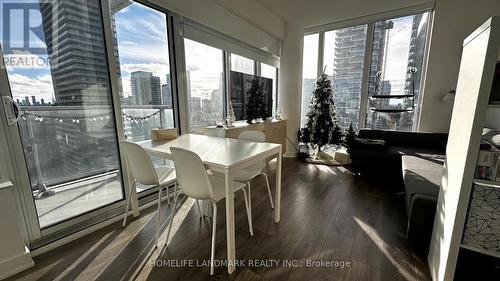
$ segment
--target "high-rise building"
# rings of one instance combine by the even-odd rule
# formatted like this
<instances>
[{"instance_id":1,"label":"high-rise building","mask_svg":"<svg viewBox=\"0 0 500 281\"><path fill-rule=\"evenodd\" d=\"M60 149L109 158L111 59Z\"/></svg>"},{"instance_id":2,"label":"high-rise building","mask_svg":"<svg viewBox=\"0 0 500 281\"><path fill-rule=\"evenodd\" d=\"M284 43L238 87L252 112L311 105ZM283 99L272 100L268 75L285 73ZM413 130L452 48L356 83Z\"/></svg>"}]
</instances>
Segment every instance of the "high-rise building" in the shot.
<instances>
[{"instance_id":1,"label":"high-rise building","mask_svg":"<svg viewBox=\"0 0 500 281\"><path fill-rule=\"evenodd\" d=\"M418 107L420 96L420 89L423 67L423 60L427 35L428 24L429 22L428 17L428 13L418 14L413 17L408 58L408 66L407 77L405 85L405 92L408 94L413 94L415 98L404 99L404 108L414 108L412 114L407 114L401 118L399 126L408 130L414 129L414 124L416 124L416 117L420 108Z\"/></svg>"},{"instance_id":2,"label":"high-rise building","mask_svg":"<svg viewBox=\"0 0 500 281\"><path fill-rule=\"evenodd\" d=\"M383 59L383 50L385 30L376 25L383 25L384 22L378 22L375 26L373 35L371 59L371 65L367 66L363 65L366 46L366 37L367 29L366 25L356 26L337 30L335 36L334 62L333 87L338 119L341 126L347 128L352 121L354 128L359 128L359 119L365 117L360 115L361 90L363 78L363 71L364 67L370 67L370 82L375 80L377 69L379 69ZM369 94L373 87L370 83Z\"/></svg>"},{"instance_id":3,"label":"high-rise building","mask_svg":"<svg viewBox=\"0 0 500 281\"><path fill-rule=\"evenodd\" d=\"M62 107L57 110L52 110L52 115L58 114L65 118L65 122L54 122L54 133L48 134L46 142L54 144L48 149L61 154L60 161L57 165L61 169L60 174L69 176L58 180L65 181L72 177L76 178L95 174L99 172L117 169L118 157L115 126L111 120L103 126L84 117L87 115L100 114L107 114L111 115L112 103L102 18L101 17L101 4L99 0L76 0L74 1L40 1L40 9L45 42L48 55L51 59L51 73L55 99L54 105ZM73 106L72 110L62 110L66 106ZM67 121L72 119L79 122Z\"/></svg>"},{"instance_id":4,"label":"high-rise building","mask_svg":"<svg viewBox=\"0 0 500 281\"><path fill-rule=\"evenodd\" d=\"M152 99L152 103L150 104L157 105L161 105L163 104L163 100L161 88L161 84L160 77L154 76L152 76L151 85Z\"/></svg>"},{"instance_id":5,"label":"high-rise building","mask_svg":"<svg viewBox=\"0 0 500 281\"><path fill-rule=\"evenodd\" d=\"M151 72L141 71L131 72L131 86L132 100L133 104L138 105L158 105L162 104L162 99L160 77L154 76Z\"/></svg>"},{"instance_id":6,"label":"high-rise building","mask_svg":"<svg viewBox=\"0 0 500 281\"><path fill-rule=\"evenodd\" d=\"M163 84L162 87L162 93L163 101L163 105L167 106L168 108L172 108L173 106L172 96L171 89L170 85L166 84Z\"/></svg>"},{"instance_id":7,"label":"high-rise building","mask_svg":"<svg viewBox=\"0 0 500 281\"><path fill-rule=\"evenodd\" d=\"M57 105L99 105L111 103L108 71L104 42L105 43L100 10L100 0L78 1L41 1L40 8L48 54L52 61L51 68L55 97Z\"/></svg>"},{"instance_id":8,"label":"high-rise building","mask_svg":"<svg viewBox=\"0 0 500 281\"><path fill-rule=\"evenodd\" d=\"M166 76L166 84L163 84L161 89L162 95L163 105L165 105L170 108L173 108L172 88L170 77L170 76L168 73Z\"/></svg>"}]
</instances>

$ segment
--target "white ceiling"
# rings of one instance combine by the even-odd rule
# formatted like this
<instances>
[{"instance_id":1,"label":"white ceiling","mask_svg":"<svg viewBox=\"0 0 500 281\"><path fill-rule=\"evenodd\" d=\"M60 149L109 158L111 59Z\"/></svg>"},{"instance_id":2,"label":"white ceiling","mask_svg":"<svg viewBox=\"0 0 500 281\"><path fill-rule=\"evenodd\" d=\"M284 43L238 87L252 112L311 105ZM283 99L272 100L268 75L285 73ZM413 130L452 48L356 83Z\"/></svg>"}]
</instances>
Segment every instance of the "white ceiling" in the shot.
<instances>
[{"instance_id":1,"label":"white ceiling","mask_svg":"<svg viewBox=\"0 0 500 281\"><path fill-rule=\"evenodd\" d=\"M306 0L214 0L220 5L253 24L269 32L278 37L283 37L284 33L284 26L287 21L294 21L301 22L305 28L364 16L429 2L432 0Z\"/></svg>"}]
</instances>

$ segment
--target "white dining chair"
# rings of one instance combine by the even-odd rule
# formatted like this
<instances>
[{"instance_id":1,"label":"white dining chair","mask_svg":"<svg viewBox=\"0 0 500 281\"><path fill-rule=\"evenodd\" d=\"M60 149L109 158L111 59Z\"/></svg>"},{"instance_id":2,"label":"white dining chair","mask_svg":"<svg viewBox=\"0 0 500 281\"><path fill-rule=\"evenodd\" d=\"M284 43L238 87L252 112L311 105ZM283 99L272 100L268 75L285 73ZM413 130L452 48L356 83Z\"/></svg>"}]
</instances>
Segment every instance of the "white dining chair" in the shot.
<instances>
[{"instance_id":1,"label":"white dining chair","mask_svg":"<svg viewBox=\"0 0 500 281\"><path fill-rule=\"evenodd\" d=\"M150 185L157 186L159 190L156 217L156 224L155 241L158 241L159 235L159 230L160 212L162 197L162 192L163 188L166 188L168 204L170 204L169 193L169 186L174 185L174 192L177 188L177 182L175 169L167 166L160 166L155 168L149 156L141 146L135 143L129 142L122 142L122 146L124 150L128 167L132 175L132 183L129 190L123 222L123 227L125 227L132 196L132 192L136 188L136 184L140 183L144 185Z\"/></svg>"},{"instance_id":2,"label":"white dining chair","mask_svg":"<svg viewBox=\"0 0 500 281\"><path fill-rule=\"evenodd\" d=\"M203 162L197 154L191 151L171 146L170 150L172 154L180 188L174 194L174 205L173 212L170 218L166 241L167 248L174 217L176 213L177 200L180 192L192 198L199 200L209 200L212 204L213 211L212 228L211 262L210 275L214 274L214 266L213 266L215 251L216 228L217 218L217 202L225 198L225 182L223 178L208 174ZM241 190L243 191L249 227L250 233L253 237L253 231L250 219L250 211L248 199L244 184L237 182L233 182L234 188L234 192Z\"/></svg>"},{"instance_id":3,"label":"white dining chair","mask_svg":"<svg viewBox=\"0 0 500 281\"><path fill-rule=\"evenodd\" d=\"M250 181L255 178L261 175L265 177L271 208L274 209L274 206L271 192L268 177L264 170L267 164L267 161L263 160L252 165L234 172L233 177L235 181L246 182L248 187L248 194L249 198L250 208L251 210L251 188ZM263 132L254 130L247 130L240 133L238 138L243 140L247 140L255 142L265 142L265 135Z\"/></svg>"}]
</instances>

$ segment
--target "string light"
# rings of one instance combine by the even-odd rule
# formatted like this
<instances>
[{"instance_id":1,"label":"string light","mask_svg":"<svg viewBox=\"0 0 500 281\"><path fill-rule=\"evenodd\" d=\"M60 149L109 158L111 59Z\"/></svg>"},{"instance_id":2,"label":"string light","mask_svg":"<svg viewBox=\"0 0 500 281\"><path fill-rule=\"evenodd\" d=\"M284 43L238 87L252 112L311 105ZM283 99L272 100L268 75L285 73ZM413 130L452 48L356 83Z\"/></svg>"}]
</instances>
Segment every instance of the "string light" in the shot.
<instances>
[{"instance_id":1,"label":"string light","mask_svg":"<svg viewBox=\"0 0 500 281\"><path fill-rule=\"evenodd\" d=\"M80 120L86 120L94 122L98 121L98 119L102 121L105 119L109 120L110 118L109 113L78 117L76 116L71 117L71 116L64 117L51 115L41 114L37 114L25 111L23 111L22 115L22 119L25 120L30 116L34 117L34 120L42 122L46 119L51 119L55 121L60 123L64 123L63 119L70 119L74 123L80 124ZM152 118L158 119L159 112L161 111L157 111L153 113L145 116L134 116L123 113L123 117L127 120L133 123L144 123L144 121L148 121Z\"/></svg>"}]
</instances>

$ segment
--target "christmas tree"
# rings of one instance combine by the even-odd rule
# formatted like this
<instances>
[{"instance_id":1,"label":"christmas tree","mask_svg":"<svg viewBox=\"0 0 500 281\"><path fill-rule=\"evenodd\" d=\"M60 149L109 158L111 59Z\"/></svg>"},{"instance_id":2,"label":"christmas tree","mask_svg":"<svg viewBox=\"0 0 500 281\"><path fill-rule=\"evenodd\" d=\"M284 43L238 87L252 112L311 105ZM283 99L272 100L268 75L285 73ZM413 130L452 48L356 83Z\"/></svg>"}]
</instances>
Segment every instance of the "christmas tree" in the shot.
<instances>
[{"instance_id":1,"label":"christmas tree","mask_svg":"<svg viewBox=\"0 0 500 281\"><path fill-rule=\"evenodd\" d=\"M347 149L347 152L350 153L350 152L353 147L355 140L356 136L357 138L356 132L354 129L352 122L351 122L345 136L344 140L344 144Z\"/></svg>"},{"instance_id":2,"label":"christmas tree","mask_svg":"<svg viewBox=\"0 0 500 281\"><path fill-rule=\"evenodd\" d=\"M310 134L309 138L309 142L318 146L318 149L327 144L340 144L342 139L343 133L336 116L336 107L333 98L333 94L331 82L326 74L323 73L316 82L314 91L307 116L306 126L307 130Z\"/></svg>"},{"instance_id":3,"label":"christmas tree","mask_svg":"<svg viewBox=\"0 0 500 281\"><path fill-rule=\"evenodd\" d=\"M266 118L267 114L265 102L265 96L262 90L262 88L258 79L253 79L251 83L251 87L247 93L248 97L247 109L246 112L247 122L250 123L255 119L261 118L264 119Z\"/></svg>"}]
</instances>

